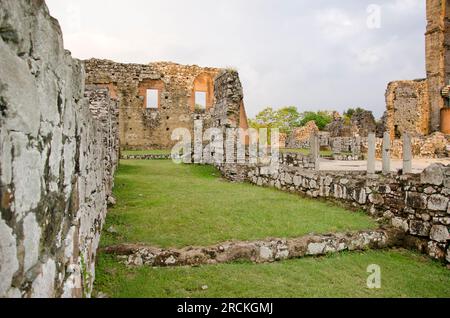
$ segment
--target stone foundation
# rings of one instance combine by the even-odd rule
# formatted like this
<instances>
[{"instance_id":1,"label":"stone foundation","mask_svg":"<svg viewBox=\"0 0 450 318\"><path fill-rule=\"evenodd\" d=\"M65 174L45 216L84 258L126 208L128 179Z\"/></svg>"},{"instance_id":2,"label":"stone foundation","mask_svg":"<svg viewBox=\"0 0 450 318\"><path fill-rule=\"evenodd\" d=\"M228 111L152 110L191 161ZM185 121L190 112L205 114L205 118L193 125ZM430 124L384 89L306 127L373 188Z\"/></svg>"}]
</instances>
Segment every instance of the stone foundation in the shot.
<instances>
[{"instance_id":1,"label":"stone foundation","mask_svg":"<svg viewBox=\"0 0 450 318\"><path fill-rule=\"evenodd\" d=\"M376 231L364 231L353 233L332 234L324 235L310 235L293 239L272 239L250 242L227 242L207 247L189 247L181 249L164 249L140 245L122 245L105 248L105 252L119 257L127 266L149 266L153 267L188 266L208 265L241 261L249 261L255 263L264 263L310 256L319 256L346 251L359 251L369 249L382 249L398 245L402 236L397 231L387 230L380 230Z\"/></svg>"}]
</instances>

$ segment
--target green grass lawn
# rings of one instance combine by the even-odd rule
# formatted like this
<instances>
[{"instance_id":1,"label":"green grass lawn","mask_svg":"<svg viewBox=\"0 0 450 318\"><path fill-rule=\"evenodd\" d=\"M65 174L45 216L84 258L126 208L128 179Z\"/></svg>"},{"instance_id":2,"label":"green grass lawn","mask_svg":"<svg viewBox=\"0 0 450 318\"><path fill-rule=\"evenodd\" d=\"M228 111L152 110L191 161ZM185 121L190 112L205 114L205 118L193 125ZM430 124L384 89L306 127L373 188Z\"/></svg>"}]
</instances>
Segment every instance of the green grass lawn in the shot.
<instances>
[{"instance_id":1,"label":"green grass lawn","mask_svg":"<svg viewBox=\"0 0 450 318\"><path fill-rule=\"evenodd\" d=\"M217 297L221 298L248 297L260 298L265 297L450 297L450 271L438 263L418 254L403 250L397 251L369 251L362 253L349 253L337 254L321 258L307 258L276 263L255 265L246 263L229 264L197 267L167 268L154 268L146 267L129 269L115 260L112 256L100 254L97 269L95 291L101 291L112 297L126 298L131 297L165 297L196 298ZM369 275L366 271L370 264L378 264L381 268L381 289L373 290L367 288L366 282ZM205 290L201 290L204 285L209 287Z\"/></svg>"},{"instance_id":2,"label":"green grass lawn","mask_svg":"<svg viewBox=\"0 0 450 318\"><path fill-rule=\"evenodd\" d=\"M114 191L118 204L109 211L105 229L112 227L118 232L112 234L107 231L103 233L101 245L106 246L121 243L144 243L164 247L206 246L230 240L253 240L271 237L291 238L311 233L324 233L371 229L377 228L376 222L363 213L352 212L336 206L316 200L303 198L297 195L286 193L273 189L263 188L247 184L233 184L221 179L217 170L209 166L187 165L176 165L169 160L157 161L122 160L116 176Z\"/></svg>"},{"instance_id":3,"label":"green grass lawn","mask_svg":"<svg viewBox=\"0 0 450 318\"><path fill-rule=\"evenodd\" d=\"M169 149L165 150L126 150L121 152L123 156L134 155L167 155L171 154L171 150Z\"/></svg>"}]
</instances>

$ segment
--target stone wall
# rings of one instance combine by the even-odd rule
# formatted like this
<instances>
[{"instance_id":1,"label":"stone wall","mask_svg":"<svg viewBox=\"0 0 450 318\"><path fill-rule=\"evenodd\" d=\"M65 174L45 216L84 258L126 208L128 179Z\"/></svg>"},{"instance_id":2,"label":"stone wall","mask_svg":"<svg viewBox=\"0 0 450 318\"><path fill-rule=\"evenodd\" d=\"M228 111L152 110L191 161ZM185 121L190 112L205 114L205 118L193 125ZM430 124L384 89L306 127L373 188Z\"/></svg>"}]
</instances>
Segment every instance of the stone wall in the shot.
<instances>
[{"instance_id":1,"label":"stone wall","mask_svg":"<svg viewBox=\"0 0 450 318\"><path fill-rule=\"evenodd\" d=\"M391 135L391 139L402 137L404 133L409 133L415 136L425 136L429 134L430 110L428 91L427 80L417 80L415 81L398 81L389 83L386 93L387 116L386 129Z\"/></svg>"},{"instance_id":2,"label":"stone wall","mask_svg":"<svg viewBox=\"0 0 450 318\"><path fill-rule=\"evenodd\" d=\"M115 169L119 161L120 146L119 141L119 111L117 99L112 99L108 88L100 88L92 85L85 87L85 96L88 100L90 110L93 116L101 126L103 134L103 143L105 150L103 160L105 164L105 168L104 183L107 187L107 194L112 193L113 182Z\"/></svg>"},{"instance_id":3,"label":"stone wall","mask_svg":"<svg viewBox=\"0 0 450 318\"><path fill-rule=\"evenodd\" d=\"M450 153L447 146L450 142L450 137L439 132L437 132L427 136L418 136L411 138L412 148L412 153L413 157L419 159L419 158L428 159L445 158L450 157ZM403 139L395 139L391 141L391 159L403 159ZM376 158L382 158L382 151L383 139L377 137L376 142ZM367 153L368 147L368 138L360 138L361 153Z\"/></svg>"},{"instance_id":4,"label":"stone wall","mask_svg":"<svg viewBox=\"0 0 450 318\"><path fill-rule=\"evenodd\" d=\"M450 166L434 165L425 170L422 174L400 175L393 174L386 176L378 175L369 175L359 172L341 172L315 171L282 165L277 173L270 175L265 173L266 167L248 166L247 175L247 180L255 185L274 187L284 191L300 193L315 198L324 198L342 202L353 208L365 210L381 222L386 222L410 235L403 244L413 246L435 258L450 261L449 245L450 241L450 198Z\"/></svg>"},{"instance_id":5,"label":"stone wall","mask_svg":"<svg viewBox=\"0 0 450 318\"><path fill-rule=\"evenodd\" d=\"M101 87L109 87L113 96L117 97L119 101L120 117L119 124L121 148L126 150L159 149L170 149L176 142L171 140L172 131L177 128L186 128L193 132L194 120L203 120L208 121L214 113L215 97L215 79L222 70L215 68L205 68L194 65L187 66L166 62L151 63L146 65L117 63L106 60L92 59L85 61L87 76L86 82ZM147 89L158 90L158 108L147 108ZM206 109L198 109L195 104L195 92L206 92ZM240 110L243 126L247 126L247 120L243 103Z\"/></svg>"},{"instance_id":6,"label":"stone wall","mask_svg":"<svg viewBox=\"0 0 450 318\"><path fill-rule=\"evenodd\" d=\"M50 16L44 1L1 0L0 12L0 175L0 297L76 297L89 296L95 275L94 268L100 233L106 213L108 197L117 160L116 137L110 134L115 124L114 105L107 102L107 92L100 92L104 101L91 107L97 115L92 114L84 94L84 70L81 62L72 58L69 52L64 50L62 36L58 22ZM105 113L98 110L101 103L108 108ZM98 99L95 94L90 96L93 101Z\"/></svg>"},{"instance_id":7,"label":"stone wall","mask_svg":"<svg viewBox=\"0 0 450 318\"><path fill-rule=\"evenodd\" d=\"M430 103L430 131L433 132L439 131L440 127L440 110L444 107L445 102L441 95L441 90L449 83L450 77L450 54L448 44L450 40L450 28L449 24L450 10L450 4L448 0L427 0L427 19L426 42L426 67L428 88L428 92Z\"/></svg>"},{"instance_id":8,"label":"stone wall","mask_svg":"<svg viewBox=\"0 0 450 318\"><path fill-rule=\"evenodd\" d=\"M363 160L368 151L368 138L364 137L332 137L327 133L321 132L319 135L319 141L321 149L330 149L333 153L334 160ZM450 157L448 145L450 144L450 136L444 134L439 132L426 136L416 136L411 139L412 145L412 153L414 158L434 159L439 158L445 158ZM391 159L403 159L403 139L393 139L391 142ZM383 138L376 138L376 158L382 158L382 152ZM299 148L306 149L310 148L310 142L306 141L295 145Z\"/></svg>"},{"instance_id":9,"label":"stone wall","mask_svg":"<svg viewBox=\"0 0 450 318\"><path fill-rule=\"evenodd\" d=\"M307 144L309 148L309 143L312 136L319 133L319 129L314 121L310 121L303 127L295 128L291 134L288 137L286 141L286 147L289 148L293 149L300 148L304 148Z\"/></svg>"},{"instance_id":10,"label":"stone wall","mask_svg":"<svg viewBox=\"0 0 450 318\"><path fill-rule=\"evenodd\" d=\"M450 3L446 0L426 0L427 20L427 28L425 36L426 40L426 80L404 81L393 82L389 84L386 94L387 112L386 125L385 129L391 133L391 138L396 136L399 137L405 132L424 135L431 133L440 131L441 127L441 111L445 106L445 101L441 93L443 88L449 83L450 77L450 57L448 44L450 39L450 28L449 24L450 12Z\"/></svg>"},{"instance_id":11,"label":"stone wall","mask_svg":"<svg viewBox=\"0 0 450 318\"><path fill-rule=\"evenodd\" d=\"M257 264L312 256L319 256L346 251L361 251L369 249L382 249L396 246L402 238L401 231L383 230L366 231L320 235L308 235L301 237L289 239L273 238L265 240L242 242L233 241L205 247L188 247L181 249L165 249L149 246L131 244L112 246L105 249L105 253L116 255L126 266L137 266L164 267L209 265L242 261L252 262Z\"/></svg>"}]
</instances>

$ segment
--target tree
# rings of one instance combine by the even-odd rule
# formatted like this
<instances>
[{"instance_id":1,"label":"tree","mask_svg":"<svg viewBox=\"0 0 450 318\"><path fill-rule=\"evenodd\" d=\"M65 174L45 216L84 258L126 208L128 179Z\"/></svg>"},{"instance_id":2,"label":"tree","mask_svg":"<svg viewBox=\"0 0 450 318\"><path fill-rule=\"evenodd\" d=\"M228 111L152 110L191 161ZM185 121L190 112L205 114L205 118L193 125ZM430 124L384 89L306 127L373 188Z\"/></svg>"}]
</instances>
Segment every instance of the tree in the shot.
<instances>
[{"instance_id":1,"label":"tree","mask_svg":"<svg viewBox=\"0 0 450 318\"><path fill-rule=\"evenodd\" d=\"M321 131L324 130L327 125L331 123L333 119L331 114L329 113L331 112L323 111L314 112L308 111L310 112L304 112L302 115L301 126L305 126L308 122L313 121L315 122L317 126Z\"/></svg>"},{"instance_id":2,"label":"tree","mask_svg":"<svg viewBox=\"0 0 450 318\"><path fill-rule=\"evenodd\" d=\"M275 111L272 107L268 107L256 115L255 119L250 119L249 121L250 127L255 129L266 128L268 129L277 128L283 133L290 133L295 128L301 126L301 116L296 107L292 106L289 107L285 107Z\"/></svg>"}]
</instances>

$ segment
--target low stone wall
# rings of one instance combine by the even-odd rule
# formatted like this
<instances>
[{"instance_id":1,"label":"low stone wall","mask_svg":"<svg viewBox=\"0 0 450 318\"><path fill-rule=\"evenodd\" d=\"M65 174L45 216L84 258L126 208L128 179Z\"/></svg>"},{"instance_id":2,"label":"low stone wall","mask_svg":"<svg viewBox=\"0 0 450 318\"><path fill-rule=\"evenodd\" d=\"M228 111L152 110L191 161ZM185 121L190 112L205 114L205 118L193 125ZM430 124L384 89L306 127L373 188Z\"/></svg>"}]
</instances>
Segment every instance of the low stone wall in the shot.
<instances>
[{"instance_id":1,"label":"low stone wall","mask_svg":"<svg viewBox=\"0 0 450 318\"><path fill-rule=\"evenodd\" d=\"M30 1L2 0L0 8L0 132L0 297L81 297L90 295L95 275L95 263L100 234L107 210L107 202L113 183L113 177L117 161L117 135L112 132L117 124L117 119L114 102L110 101L106 91L87 93L90 98L84 98L84 74L82 62L71 58L70 53L64 50L61 31L57 21L50 16L44 1ZM89 107L89 99L96 102Z\"/></svg>"},{"instance_id":2,"label":"low stone wall","mask_svg":"<svg viewBox=\"0 0 450 318\"><path fill-rule=\"evenodd\" d=\"M295 167L309 170L311 169L315 169L315 162L312 157L311 155L306 155L299 153L287 152L283 152L279 154L280 158L279 162L282 166L283 165L290 167Z\"/></svg>"},{"instance_id":3,"label":"low stone wall","mask_svg":"<svg viewBox=\"0 0 450 318\"><path fill-rule=\"evenodd\" d=\"M310 235L293 239L272 239L249 242L229 242L207 247L189 247L181 249L164 249L140 245L122 245L105 248L106 253L117 255L127 266L160 266L164 267L171 266L193 266L226 263L237 261L250 261L254 263L264 263L309 256L318 256L345 251L358 251L368 249L380 249L398 245L401 236L397 231L380 230L376 231L364 231L351 233L320 235Z\"/></svg>"},{"instance_id":4,"label":"low stone wall","mask_svg":"<svg viewBox=\"0 0 450 318\"><path fill-rule=\"evenodd\" d=\"M285 191L301 193L314 198L325 198L340 201L352 207L365 210L371 215L385 221L418 239L414 241L416 247L437 259L445 259L450 263L450 253L449 248L450 236L449 232L450 228L450 167L437 164L431 166L421 174L400 175L392 174L387 176L379 175L367 175L360 172L336 172L307 170L293 167L281 166L278 173L268 175L265 167L248 167L248 181L257 185L275 187Z\"/></svg>"},{"instance_id":5,"label":"low stone wall","mask_svg":"<svg viewBox=\"0 0 450 318\"><path fill-rule=\"evenodd\" d=\"M167 160L171 159L171 154L148 154L144 155L123 155L122 154L121 159L128 160Z\"/></svg>"}]
</instances>

